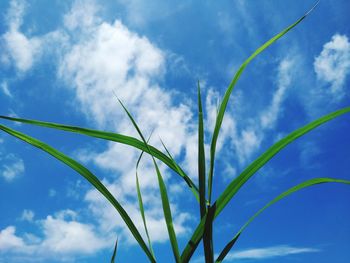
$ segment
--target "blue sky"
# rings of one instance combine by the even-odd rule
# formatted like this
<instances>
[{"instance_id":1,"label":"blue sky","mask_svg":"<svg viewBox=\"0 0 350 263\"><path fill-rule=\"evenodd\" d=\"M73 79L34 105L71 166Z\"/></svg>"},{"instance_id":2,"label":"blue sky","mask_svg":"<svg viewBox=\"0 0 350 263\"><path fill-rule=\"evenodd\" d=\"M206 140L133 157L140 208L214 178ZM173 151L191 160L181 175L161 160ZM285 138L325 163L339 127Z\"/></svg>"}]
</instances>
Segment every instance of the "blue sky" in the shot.
<instances>
[{"instance_id":1,"label":"blue sky","mask_svg":"<svg viewBox=\"0 0 350 263\"><path fill-rule=\"evenodd\" d=\"M196 181L197 140L196 135L196 81L200 80L204 102L207 148L213 131L217 105L240 64L260 45L304 14L312 5L314 1L190 1L175 3L171 1L55 1L34 1L6 0L0 2L0 114L107 130L137 136L131 124L116 101L115 94L126 104L147 136L154 130L150 143L161 148L160 137L188 174ZM251 63L244 72L231 97L219 139L214 186L214 198L253 160L273 143L295 129L323 115L349 105L350 39L349 18L350 2L323 0L309 17ZM0 262L109 262L116 236L119 240L118 259L122 262L147 262L147 258L132 238L127 228L113 208L76 173L46 154L0 132ZM272 206L247 228L228 257L226 262L350 262L350 232L349 185L324 184L303 190ZM219 252L246 220L265 204L284 190L310 178L331 177L349 180L350 117L344 115L306 135L277 155L246 184L215 222L215 253ZM124 206L142 233L143 229L138 209L135 186L135 165L139 153L129 147L48 129L1 121L1 123L40 139L80 161L99 177ZM139 172L148 225L157 258L161 262L169 262L172 255L163 218L155 174L150 158L144 157ZM161 165L171 201L173 216L180 247L184 247L198 221L199 213L196 202L184 182ZM192 258L194 262L202 262L202 247Z\"/></svg>"}]
</instances>

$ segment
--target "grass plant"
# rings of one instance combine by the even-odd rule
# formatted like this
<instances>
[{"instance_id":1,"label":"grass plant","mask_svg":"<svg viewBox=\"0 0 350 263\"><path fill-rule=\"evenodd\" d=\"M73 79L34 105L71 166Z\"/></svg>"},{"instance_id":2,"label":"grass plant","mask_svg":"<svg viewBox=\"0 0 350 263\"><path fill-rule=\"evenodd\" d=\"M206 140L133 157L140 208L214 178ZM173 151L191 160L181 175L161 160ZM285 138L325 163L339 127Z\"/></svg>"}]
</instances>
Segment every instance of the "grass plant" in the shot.
<instances>
[{"instance_id":1,"label":"grass plant","mask_svg":"<svg viewBox=\"0 0 350 263\"><path fill-rule=\"evenodd\" d=\"M292 132L274 144L249 165L235 178L230 182L216 200L212 200L213 196L212 192L214 179L214 171L216 152L216 145L227 106L232 92L244 70L254 58L296 26L316 7L317 3L314 7L299 19L263 44L244 61L234 76L223 97L217 113L215 125L211 140L209 156L210 156L209 169L206 170L204 132L204 121L200 87L198 82L198 183L193 182L183 169L174 159L164 144L165 153L161 150L149 144L149 140L146 140L140 128L126 107L119 101L141 139L115 133L35 120L17 118L5 116L0 116L1 119L71 132L127 145L140 150L140 156L136 165L136 185L139 208L147 240L144 239L126 211L100 180L82 164L47 144L35 138L1 124L0 129L5 132L51 155L73 169L87 180L97 190L105 197L116 210L147 257L150 262L157 262L152 246L151 236L148 231L140 184L137 171L140 160L145 153L151 156L157 178L164 215L175 262L182 263L189 262L202 239L205 259L206 263L222 262L248 225L267 208L291 194L316 184L333 183L350 184L350 181L332 178L317 178L308 180L285 191L269 202L252 216L232 237L222 249L218 257L214 260L213 223L219 214L224 211L226 206L246 182L271 159L288 145L309 132L326 123L342 115L350 112L350 107L343 108L319 118ZM157 162L161 162L174 171L174 173L184 180L198 202L198 209L201 216L197 226L182 252L179 248L173 222L167 190ZM115 262L118 240L115 245L111 261Z\"/></svg>"}]
</instances>

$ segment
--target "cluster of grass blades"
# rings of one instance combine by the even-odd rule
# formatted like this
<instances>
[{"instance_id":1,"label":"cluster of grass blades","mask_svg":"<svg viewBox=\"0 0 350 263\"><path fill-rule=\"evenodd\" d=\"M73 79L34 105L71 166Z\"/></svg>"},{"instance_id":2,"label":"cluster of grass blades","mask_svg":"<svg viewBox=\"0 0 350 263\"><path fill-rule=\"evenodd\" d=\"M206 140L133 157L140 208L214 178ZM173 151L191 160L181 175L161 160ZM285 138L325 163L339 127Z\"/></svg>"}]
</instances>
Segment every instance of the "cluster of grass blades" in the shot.
<instances>
[{"instance_id":1,"label":"cluster of grass blades","mask_svg":"<svg viewBox=\"0 0 350 263\"><path fill-rule=\"evenodd\" d=\"M151 237L148 230L137 171L138 165L143 153L149 154L152 158L158 182L164 215L175 262L189 262L199 243L203 239L205 262L214 263L213 226L213 222L244 184L262 167L281 150L298 138L315 129L319 126L337 117L350 112L350 107L343 108L322 117L292 132L269 148L254 161L238 176L230 182L216 200L212 203L212 192L216 145L227 105L232 91L245 68L255 57L297 25L316 7L317 3L312 9L299 19L262 45L241 65L225 93L218 111L210 148L210 162L207 174L206 169L204 139L204 124L200 88L198 83L198 186L190 178L175 160L164 145L166 154L148 143L132 116L123 104L119 101L142 140L125 135L41 121L1 116L2 119L71 132L124 144L140 150L140 157L136 165L136 185L140 211L147 240L147 244L126 211L96 176L80 163L45 143L41 141L6 126L0 125L1 130L51 155L76 171L88 181L108 200L121 216L133 236L146 255L150 262L156 262L156 258L152 248ZM179 249L173 224L166 186L156 161L162 162L184 180L192 192L199 205L200 221L187 244L181 254ZM293 193L316 184L329 183L335 183L350 184L350 181L331 178L315 178L297 185L285 191L264 206L249 219L232 238L218 255L214 262L222 262L247 226L261 213L271 205ZM118 240L115 245L111 262L115 262Z\"/></svg>"}]
</instances>

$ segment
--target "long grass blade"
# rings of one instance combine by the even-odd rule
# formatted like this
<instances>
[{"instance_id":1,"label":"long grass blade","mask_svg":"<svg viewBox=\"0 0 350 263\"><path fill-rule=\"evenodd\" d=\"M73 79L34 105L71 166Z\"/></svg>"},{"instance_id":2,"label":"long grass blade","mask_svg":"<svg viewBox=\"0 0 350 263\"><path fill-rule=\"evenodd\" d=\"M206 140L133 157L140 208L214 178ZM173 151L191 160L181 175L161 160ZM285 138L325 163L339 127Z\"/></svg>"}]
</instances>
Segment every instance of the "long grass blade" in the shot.
<instances>
[{"instance_id":1,"label":"long grass blade","mask_svg":"<svg viewBox=\"0 0 350 263\"><path fill-rule=\"evenodd\" d=\"M294 131L276 143L272 146L260 156L251 164L237 177L230 183L219 197L216 202L216 212L215 217L217 216L232 198L244 184L249 179L263 166L273 157L280 151L295 140L300 137L321 125L337 117L350 112L350 107L347 107L324 116Z\"/></svg>"},{"instance_id":2,"label":"long grass blade","mask_svg":"<svg viewBox=\"0 0 350 263\"><path fill-rule=\"evenodd\" d=\"M268 203L251 217L240 229L233 238L224 248L220 254L215 262L219 263L223 261L223 260L229 252L238 238L248 225L258 216L266 209L275 203L288 196L298 191L311 186L319 184L328 183L336 183L349 184L350 186L350 181L348 180L337 179L329 178L314 178L316 179L311 179L297 185L291 188L279 195L271 201Z\"/></svg>"},{"instance_id":3,"label":"long grass blade","mask_svg":"<svg viewBox=\"0 0 350 263\"><path fill-rule=\"evenodd\" d=\"M181 169L180 168L174 159L164 143L160 137L161 144L162 142L163 147L167 153L168 155L168 156L175 166L176 167L177 167L179 174L181 171ZM199 192L194 189L195 188L190 188L192 191L194 195L198 202L199 203L200 201L198 193Z\"/></svg>"},{"instance_id":4,"label":"long grass blade","mask_svg":"<svg viewBox=\"0 0 350 263\"><path fill-rule=\"evenodd\" d=\"M245 60L238 70L234 76L225 93L220 106L219 111L216 118L216 121L211 143L210 152L210 168L208 178L208 188L209 202L211 201L212 191L212 187L214 167L216 147L217 141L223 120L227 105L231 94L237 82L244 70L251 61L263 51L271 45L306 18L306 16L317 6L318 2L304 15L295 22L283 30L272 38L266 42L261 46L251 55Z\"/></svg>"},{"instance_id":5,"label":"long grass blade","mask_svg":"<svg viewBox=\"0 0 350 263\"><path fill-rule=\"evenodd\" d=\"M120 204L108 190L98 178L85 167L73 159L45 143L27 135L2 125L0 125L0 129L9 134L51 155L71 168L76 171L88 181L113 205L120 215L124 221L134 237L146 254L151 262L156 262L139 232L132 221L128 214Z\"/></svg>"},{"instance_id":6,"label":"long grass blade","mask_svg":"<svg viewBox=\"0 0 350 263\"><path fill-rule=\"evenodd\" d=\"M112 256L111 261L111 263L115 263L115 260L117 252L118 242L118 237L117 240L116 240Z\"/></svg>"},{"instance_id":7,"label":"long grass blade","mask_svg":"<svg viewBox=\"0 0 350 263\"><path fill-rule=\"evenodd\" d=\"M148 240L148 244L151 252L154 258L155 258L151 240L149 234L146 221L144 208L142 196L140 186L138 174L138 170L139 164L142 158L144 152L142 151L137 161L136 166L136 184L137 192L139 207L143 223L146 235ZM147 143L148 143L151 137L151 134L149 138L147 141Z\"/></svg>"},{"instance_id":8,"label":"long grass blade","mask_svg":"<svg viewBox=\"0 0 350 263\"><path fill-rule=\"evenodd\" d=\"M264 165L280 151L298 138L304 135L323 124L333 119L342 115L350 112L350 107L344 108L324 116L294 131L276 143L261 155L251 164L237 177L229 184L214 204L216 208L214 219L218 216L227 204L243 185L246 181L250 178ZM188 262L201 239L204 231L205 217L204 217L199 224L196 229L187 245L184 250L181 257L182 257L183 262Z\"/></svg>"},{"instance_id":9,"label":"long grass blade","mask_svg":"<svg viewBox=\"0 0 350 263\"><path fill-rule=\"evenodd\" d=\"M183 178L192 191L195 195L195 196L199 201L198 195L199 191L197 186L193 182L180 167L176 163L163 153L154 147L150 145L146 146L143 142L133 137L115 133L96 130L73 126L48 122L27 119L17 118L6 116L0 115L0 118L12 121L24 123L38 126L71 132L106 140L115 142L120 143L131 146L152 155L161 161ZM151 152L147 149L150 148Z\"/></svg>"},{"instance_id":10,"label":"long grass blade","mask_svg":"<svg viewBox=\"0 0 350 263\"><path fill-rule=\"evenodd\" d=\"M206 179L205 158L205 154L204 133L204 123L203 119L202 100L201 96L200 85L198 81L198 179L200 203L200 215L202 219L206 212Z\"/></svg>"},{"instance_id":11,"label":"long grass blade","mask_svg":"<svg viewBox=\"0 0 350 263\"><path fill-rule=\"evenodd\" d=\"M182 262L181 261L177 240L173 224L172 216L170 206L170 204L167 193L166 186L163 179L158 166L152 154L151 155L156 171L161 197L164 216L166 223L167 228L170 241L175 260L178 263ZM132 116L120 100L118 99L119 102L123 108L130 119L133 125L142 139L145 145L148 146L148 145L142 133L137 124ZM149 152L153 153L152 152L150 148L148 148Z\"/></svg>"},{"instance_id":12,"label":"long grass blade","mask_svg":"<svg viewBox=\"0 0 350 263\"><path fill-rule=\"evenodd\" d=\"M206 201L206 185L205 156L204 133L204 125L203 116L202 101L199 80L198 83L198 179L200 199L200 212L201 220L207 212ZM212 235L213 233L213 211L209 205L209 210L207 218L205 225L203 239L203 244L205 257L205 261L208 263L214 262L214 252Z\"/></svg>"}]
</instances>

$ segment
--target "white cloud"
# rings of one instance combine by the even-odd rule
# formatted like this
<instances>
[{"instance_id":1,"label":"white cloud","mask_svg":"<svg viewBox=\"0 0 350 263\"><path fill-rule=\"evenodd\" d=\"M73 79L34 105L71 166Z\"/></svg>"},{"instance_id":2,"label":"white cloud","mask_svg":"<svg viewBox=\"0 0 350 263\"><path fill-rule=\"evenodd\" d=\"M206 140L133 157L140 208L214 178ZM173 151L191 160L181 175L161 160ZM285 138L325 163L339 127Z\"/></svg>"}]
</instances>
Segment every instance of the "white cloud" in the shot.
<instances>
[{"instance_id":1,"label":"white cloud","mask_svg":"<svg viewBox=\"0 0 350 263\"><path fill-rule=\"evenodd\" d=\"M293 255L297 254L310 253L320 252L320 249L310 248L296 247L284 245L282 246L277 246L262 248L250 249L239 251L233 253L229 253L226 257L226 261L247 260L269 259L270 258L281 257Z\"/></svg>"},{"instance_id":2,"label":"white cloud","mask_svg":"<svg viewBox=\"0 0 350 263\"><path fill-rule=\"evenodd\" d=\"M96 229L92 225L80 222L77 220L78 214L71 210L64 210L52 215L48 215L45 219L32 221L35 224L40 226L41 232L41 236L38 236L31 233L25 233L20 236L15 233L16 229L14 226L10 226L0 231L0 252L3 256L7 253L16 253L16 255L24 255L37 256L43 259L53 257L62 256L68 258L77 254L82 255L87 255L95 253L106 247L111 247L111 242L109 234L101 236L96 233Z\"/></svg>"},{"instance_id":3,"label":"white cloud","mask_svg":"<svg viewBox=\"0 0 350 263\"><path fill-rule=\"evenodd\" d=\"M314 253L321 252L321 250L313 248L303 247L297 247L286 245L281 245L277 246L273 246L271 247L259 248L247 249L233 252L229 252L225 258L224 262L235 262L248 261L253 260L254 262L258 260L270 259L274 258L283 257L300 254L309 253ZM199 263L204 261L204 258L199 257L193 260L194 263ZM215 258L219 257L215 254Z\"/></svg>"},{"instance_id":4,"label":"white cloud","mask_svg":"<svg viewBox=\"0 0 350 263\"><path fill-rule=\"evenodd\" d=\"M2 90L5 95L11 98L13 97L8 87L8 83L5 81L3 81L0 86Z\"/></svg>"},{"instance_id":5,"label":"white cloud","mask_svg":"<svg viewBox=\"0 0 350 263\"><path fill-rule=\"evenodd\" d=\"M5 180L9 182L13 180L20 175L24 173L25 169L24 163L22 159L19 158L12 154L8 154L7 156L1 159L3 163L1 167L1 175Z\"/></svg>"},{"instance_id":6,"label":"white cloud","mask_svg":"<svg viewBox=\"0 0 350 263\"><path fill-rule=\"evenodd\" d=\"M141 0L116 0L121 3L126 10L126 17L128 24L132 24L134 26L141 27L145 26L151 22L161 21L165 18L173 15L179 12L185 8L189 4L185 2L180 3L176 3L176 5L171 1L167 1L161 0L163 1L155 0L150 2L146 2Z\"/></svg>"},{"instance_id":7,"label":"white cloud","mask_svg":"<svg viewBox=\"0 0 350 263\"><path fill-rule=\"evenodd\" d=\"M23 0L12 0L11 2L10 0L10 5L9 9L8 9L5 17L6 21L7 24L11 31L12 30L16 30L22 25L23 21L23 16L25 12L26 4L27 3Z\"/></svg>"},{"instance_id":8,"label":"white cloud","mask_svg":"<svg viewBox=\"0 0 350 263\"><path fill-rule=\"evenodd\" d=\"M233 133L231 139L236 151L241 164L247 162L260 146L268 130L274 128L280 118L282 111L282 105L287 92L291 88L292 78L292 69L295 64L294 60L287 57L280 61L277 72L276 84L277 88L272 97L270 104L262 111L258 117L260 121L257 122L253 120L249 121L247 127Z\"/></svg>"},{"instance_id":9,"label":"white cloud","mask_svg":"<svg viewBox=\"0 0 350 263\"><path fill-rule=\"evenodd\" d=\"M173 155L178 156L182 150L187 150L191 141L187 140L191 134L192 130L189 126L192 116L188 106L174 103L171 92L159 86L157 81L163 78L166 65L166 58L164 53L146 38L131 31L118 20L111 23L103 22L96 14L98 8L95 4L88 7L86 13L82 14L79 8L82 2L77 2L65 18L66 27L74 33L71 45L64 50L59 67L58 77L65 80L76 96L78 107L88 118L100 127L126 134L136 135L131 123L119 104L114 94L118 96L130 110L146 136L154 129L152 141L156 146L161 147L158 135L163 140ZM99 152L93 151L82 151L78 153L79 158L87 162L92 162L110 173L108 187L122 203L139 229L143 228L136 198L135 173L135 167L139 152L129 147L109 142L105 151ZM145 156L140 166L140 181L143 192L144 202L149 204L146 208L147 221L152 237L153 242L163 242L168 239L161 206L157 180L152 162ZM86 196L89 207L98 220L101 231L106 232L116 230L131 243L133 242L128 229L112 207L98 196L97 191L89 191ZM185 220L190 215L178 211L174 197L171 201L176 232L181 236L188 231ZM162 165L160 165L165 182L169 179L169 175ZM83 31L81 24L85 24Z\"/></svg>"},{"instance_id":10,"label":"white cloud","mask_svg":"<svg viewBox=\"0 0 350 263\"><path fill-rule=\"evenodd\" d=\"M97 235L93 226L88 224L81 223L75 220L76 214L74 211L66 210L54 216L49 215L43 220L41 222L44 234L44 238L39 249L60 254L91 254L95 253L103 248L110 246L110 244L107 239L102 238Z\"/></svg>"},{"instance_id":11,"label":"white cloud","mask_svg":"<svg viewBox=\"0 0 350 263\"><path fill-rule=\"evenodd\" d=\"M81 29L88 29L96 25L101 21L99 17L97 15L99 8L94 2L89 0L85 1L80 0L74 2L72 8L68 13L64 15L64 24L66 28L70 30Z\"/></svg>"},{"instance_id":12,"label":"white cloud","mask_svg":"<svg viewBox=\"0 0 350 263\"><path fill-rule=\"evenodd\" d=\"M314 69L317 75L318 79L331 84L330 93L334 95L336 99L341 99L345 94L344 90L344 86L347 76L350 71L350 45L348 37L345 35L335 34L330 41L323 45L323 49L319 55L319 56L315 58L314 65Z\"/></svg>"},{"instance_id":13,"label":"white cloud","mask_svg":"<svg viewBox=\"0 0 350 263\"><path fill-rule=\"evenodd\" d=\"M2 37L5 44L5 48L9 55L9 56L14 63L16 67L20 72L24 72L30 69L33 65L34 61L40 53L41 47L41 41L37 38L28 38L20 32L16 31L10 31L5 33Z\"/></svg>"},{"instance_id":14,"label":"white cloud","mask_svg":"<svg viewBox=\"0 0 350 263\"><path fill-rule=\"evenodd\" d=\"M278 70L277 81L277 86L278 86L277 90L273 95L272 101L269 107L262 113L261 118L261 124L262 128L271 128L275 125L280 113L283 101L285 94L290 87L291 83L291 73L293 68L295 64L292 59L286 58L280 62Z\"/></svg>"},{"instance_id":15,"label":"white cloud","mask_svg":"<svg viewBox=\"0 0 350 263\"><path fill-rule=\"evenodd\" d=\"M30 38L26 37L20 30L23 22L23 17L25 9L25 1L20 1L12 0L10 3L10 7L7 13L6 18L9 30L2 35L0 41L4 42L4 48L2 56L7 56L7 59L1 59L6 61L10 60L14 63L16 67L20 72L24 72L31 68L34 62L37 58L40 53L41 49L41 43L40 39L36 37Z\"/></svg>"},{"instance_id":16,"label":"white cloud","mask_svg":"<svg viewBox=\"0 0 350 263\"><path fill-rule=\"evenodd\" d=\"M23 248L25 245L23 239L19 237L15 234L16 229L14 226L10 226L0 231L0 252L5 251L9 251Z\"/></svg>"},{"instance_id":17,"label":"white cloud","mask_svg":"<svg viewBox=\"0 0 350 263\"><path fill-rule=\"evenodd\" d=\"M48 51L47 47L53 47L53 43L59 51L62 48L67 40L67 36L60 31L53 31L41 36L34 36L26 35L21 29L23 22L23 16L27 6L26 1L16 0L12 0L6 14L6 21L8 28L7 32L0 36L0 42L3 48L0 52L0 60L4 66L13 65L19 73L24 73L32 68L35 63L38 62L45 51L54 53L54 50Z\"/></svg>"},{"instance_id":18,"label":"white cloud","mask_svg":"<svg viewBox=\"0 0 350 263\"><path fill-rule=\"evenodd\" d=\"M24 221L32 222L34 218L34 214L35 215L33 211L31 210L29 210L25 209L22 213L21 217L20 219Z\"/></svg>"}]
</instances>

